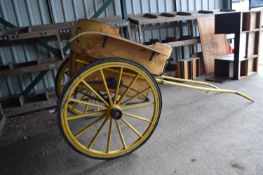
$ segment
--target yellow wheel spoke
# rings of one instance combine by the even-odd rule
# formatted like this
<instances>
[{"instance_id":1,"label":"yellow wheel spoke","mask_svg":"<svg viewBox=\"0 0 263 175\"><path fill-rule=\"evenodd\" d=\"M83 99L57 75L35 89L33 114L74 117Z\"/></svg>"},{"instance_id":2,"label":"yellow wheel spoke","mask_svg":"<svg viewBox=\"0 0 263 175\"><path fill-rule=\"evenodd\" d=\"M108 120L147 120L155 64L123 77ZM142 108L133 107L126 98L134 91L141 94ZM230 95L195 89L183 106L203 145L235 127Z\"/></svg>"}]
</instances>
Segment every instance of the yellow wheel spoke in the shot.
<instances>
[{"instance_id":1,"label":"yellow wheel spoke","mask_svg":"<svg viewBox=\"0 0 263 175\"><path fill-rule=\"evenodd\" d=\"M123 93L118 102L119 105L123 97L125 97L128 92L131 88L138 78L139 78L140 74L137 74L136 76L132 81L124 93Z\"/></svg>"},{"instance_id":2,"label":"yellow wheel spoke","mask_svg":"<svg viewBox=\"0 0 263 175\"><path fill-rule=\"evenodd\" d=\"M89 108L89 105L86 104L84 111L84 113L87 113ZM90 97L88 100L88 103L92 102L91 101ZM91 95L90 93L89 95ZM94 104L93 102L92 104ZM97 104L98 106L98 103Z\"/></svg>"},{"instance_id":3,"label":"yellow wheel spoke","mask_svg":"<svg viewBox=\"0 0 263 175\"><path fill-rule=\"evenodd\" d=\"M69 120L74 120L82 118L91 117L95 117L101 115L102 115L106 112L102 111L99 111L101 112L95 112L79 115L75 116L71 116L66 119Z\"/></svg>"},{"instance_id":4,"label":"yellow wheel spoke","mask_svg":"<svg viewBox=\"0 0 263 175\"><path fill-rule=\"evenodd\" d=\"M106 107L102 106L101 106L97 104L92 103L80 100L71 98L69 98L69 102L70 101L78 103L87 105L96 107L104 109L106 109Z\"/></svg>"},{"instance_id":5,"label":"yellow wheel spoke","mask_svg":"<svg viewBox=\"0 0 263 175\"><path fill-rule=\"evenodd\" d=\"M112 135L112 118L110 118L109 131L107 145L107 150L106 151L107 153L110 152L111 141Z\"/></svg>"},{"instance_id":6,"label":"yellow wheel spoke","mask_svg":"<svg viewBox=\"0 0 263 175\"><path fill-rule=\"evenodd\" d=\"M107 94L109 99L110 104L112 105L113 103L111 98L110 93L106 80L102 69L100 69L100 73L103 80L103 83Z\"/></svg>"},{"instance_id":7,"label":"yellow wheel spoke","mask_svg":"<svg viewBox=\"0 0 263 175\"><path fill-rule=\"evenodd\" d=\"M76 103L71 106L74 108L76 108L77 104L78 105L80 104ZM82 99L86 96L84 95L83 94L79 100L84 100ZM73 100L73 102L74 102L74 101Z\"/></svg>"},{"instance_id":8,"label":"yellow wheel spoke","mask_svg":"<svg viewBox=\"0 0 263 175\"><path fill-rule=\"evenodd\" d=\"M129 122L122 118L121 120L133 131L135 132L133 133L136 133L141 139L142 136L140 132L132 126Z\"/></svg>"},{"instance_id":9,"label":"yellow wheel spoke","mask_svg":"<svg viewBox=\"0 0 263 175\"><path fill-rule=\"evenodd\" d=\"M123 71L123 67L121 67L121 68L118 81L116 91L114 100L114 104L116 104L119 91L120 87L121 80Z\"/></svg>"},{"instance_id":10,"label":"yellow wheel spoke","mask_svg":"<svg viewBox=\"0 0 263 175\"><path fill-rule=\"evenodd\" d=\"M75 114L80 114L78 115L83 114L84 114L84 113L76 108L75 108L70 105L68 105L67 109L71 112Z\"/></svg>"},{"instance_id":11,"label":"yellow wheel spoke","mask_svg":"<svg viewBox=\"0 0 263 175\"><path fill-rule=\"evenodd\" d=\"M109 105L101 96L101 95L98 94L85 80L82 80L82 83L90 90L103 102L106 106L110 106Z\"/></svg>"},{"instance_id":12,"label":"yellow wheel spoke","mask_svg":"<svg viewBox=\"0 0 263 175\"><path fill-rule=\"evenodd\" d=\"M121 129L117 120L115 120L115 123L117 127L120 138L124 149L128 148L127 147L122 133Z\"/></svg>"},{"instance_id":13,"label":"yellow wheel spoke","mask_svg":"<svg viewBox=\"0 0 263 175\"><path fill-rule=\"evenodd\" d=\"M89 106L87 104L84 109L84 113L87 113L88 109Z\"/></svg>"},{"instance_id":14,"label":"yellow wheel spoke","mask_svg":"<svg viewBox=\"0 0 263 175\"><path fill-rule=\"evenodd\" d=\"M88 146L87 147L89 150L91 148L97 139L103 127L109 118L110 117L106 117L102 124L95 135L92 139Z\"/></svg>"},{"instance_id":15,"label":"yellow wheel spoke","mask_svg":"<svg viewBox=\"0 0 263 175\"><path fill-rule=\"evenodd\" d=\"M151 87L150 87L146 89L132 97L121 103L120 105L123 105L129 102L138 97L139 97L144 94L151 90Z\"/></svg>"},{"instance_id":16,"label":"yellow wheel spoke","mask_svg":"<svg viewBox=\"0 0 263 175\"><path fill-rule=\"evenodd\" d=\"M132 118L133 118L147 122L151 122L152 121L145 118L132 114L124 112L123 113L123 114Z\"/></svg>"},{"instance_id":17,"label":"yellow wheel spoke","mask_svg":"<svg viewBox=\"0 0 263 175\"><path fill-rule=\"evenodd\" d=\"M97 100L92 100L98 105L99 104ZM97 107L97 111L100 111L100 109L101 108ZM96 97L93 93L92 96L96 98Z\"/></svg>"},{"instance_id":18,"label":"yellow wheel spoke","mask_svg":"<svg viewBox=\"0 0 263 175\"><path fill-rule=\"evenodd\" d=\"M123 72L123 76L124 75L131 78L136 77L134 76L137 76L132 73L127 72ZM111 68L104 68L108 71L110 71L115 73L119 73L119 71L115 69ZM145 78L139 77L139 79L143 79Z\"/></svg>"},{"instance_id":19,"label":"yellow wheel spoke","mask_svg":"<svg viewBox=\"0 0 263 175\"><path fill-rule=\"evenodd\" d=\"M82 129L73 136L77 138L80 136L89 129L101 120L106 116L101 116L101 117L97 119L84 128Z\"/></svg>"},{"instance_id":20,"label":"yellow wheel spoke","mask_svg":"<svg viewBox=\"0 0 263 175\"><path fill-rule=\"evenodd\" d=\"M151 106L155 103L153 102L143 102L145 103L141 103L133 105L129 105L121 106L122 110L132 109L146 107L147 106Z\"/></svg>"}]
</instances>

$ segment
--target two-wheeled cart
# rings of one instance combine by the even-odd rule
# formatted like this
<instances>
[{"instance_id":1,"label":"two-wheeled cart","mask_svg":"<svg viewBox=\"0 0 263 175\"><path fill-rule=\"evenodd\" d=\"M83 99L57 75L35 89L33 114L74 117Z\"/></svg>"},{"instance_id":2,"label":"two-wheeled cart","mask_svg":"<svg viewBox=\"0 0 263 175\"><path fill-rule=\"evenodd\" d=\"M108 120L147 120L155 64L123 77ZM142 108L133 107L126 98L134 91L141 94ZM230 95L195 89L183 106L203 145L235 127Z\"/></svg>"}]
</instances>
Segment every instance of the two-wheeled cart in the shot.
<instances>
[{"instance_id":1,"label":"two-wheeled cart","mask_svg":"<svg viewBox=\"0 0 263 175\"><path fill-rule=\"evenodd\" d=\"M76 150L88 156L95 158L113 158L127 154L135 150L145 143L150 137L157 125L160 117L162 106L162 98L160 89L158 84L166 84L210 92L220 92L237 94L247 99L252 101L251 98L240 92L232 90L221 89L211 84L203 82L175 78L162 75L164 71L167 60L172 52L172 48L166 44L157 43L150 47L127 40L121 37L117 28L104 23L92 20L80 20L76 25L74 30L72 39L70 40L71 56L60 68L56 81L56 91L59 96L58 109L59 124L66 141ZM65 78L65 72L69 79L65 87L62 86ZM189 84L199 84L200 86Z\"/></svg>"}]
</instances>

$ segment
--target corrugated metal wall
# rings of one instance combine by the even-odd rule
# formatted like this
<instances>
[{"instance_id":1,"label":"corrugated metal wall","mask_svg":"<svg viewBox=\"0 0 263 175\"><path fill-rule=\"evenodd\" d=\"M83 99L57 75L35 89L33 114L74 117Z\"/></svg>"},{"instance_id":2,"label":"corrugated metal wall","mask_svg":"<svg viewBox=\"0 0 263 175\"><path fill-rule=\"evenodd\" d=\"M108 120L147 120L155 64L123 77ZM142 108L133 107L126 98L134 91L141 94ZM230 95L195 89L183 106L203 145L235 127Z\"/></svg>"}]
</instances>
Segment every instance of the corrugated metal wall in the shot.
<instances>
[{"instance_id":1,"label":"corrugated metal wall","mask_svg":"<svg viewBox=\"0 0 263 175\"><path fill-rule=\"evenodd\" d=\"M80 18L90 18L94 13L107 0L0 0L0 17L1 17L15 25L20 27L25 26L45 24L76 20ZM128 14L163 12L174 12L176 7L178 11L191 11L203 9L218 9L222 7L222 0L126 0L127 6ZM20 63L35 60L38 58L46 58L55 57L53 55L37 45L18 45L20 46L4 47L0 47L0 66L9 64L10 63ZM0 97L8 96L20 93L34 78L37 74L32 74L28 75L21 75L13 77L3 78L0 79ZM54 87L54 78L56 74L56 71L51 71L35 88L35 90L39 90ZM106 16L121 15L120 0L114 0L114 1L100 17ZM171 30L161 29L161 31L144 31L146 41L153 36L150 34L161 35L160 38L164 38L171 33ZM136 33L133 34L133 39L136 40ZM50 44L56 46L56 44L51 42ZM0 26L1 30L4 26Z\"/></svg>"}]
</instances>

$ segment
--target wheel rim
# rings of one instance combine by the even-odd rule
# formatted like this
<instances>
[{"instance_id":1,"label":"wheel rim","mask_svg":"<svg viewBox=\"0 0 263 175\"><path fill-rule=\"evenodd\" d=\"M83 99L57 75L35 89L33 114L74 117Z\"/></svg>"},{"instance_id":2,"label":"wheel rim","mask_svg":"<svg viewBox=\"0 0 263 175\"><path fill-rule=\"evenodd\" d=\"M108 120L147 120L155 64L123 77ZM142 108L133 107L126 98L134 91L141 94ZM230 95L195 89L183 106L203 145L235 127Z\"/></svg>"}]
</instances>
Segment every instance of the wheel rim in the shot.
<instances>
[{"instance_id":1,"label":"wheel rim","mask_svg":"<svg viewBox=\"0 0 263 175\"><path fill-rule=\"evenodd\" d=\"M66 59L61 65L59 68L58 73L57 71L56 82L55 89L57 97L59 97L61 94L64 87L64 86L69 79L70 79L68 75L69 59Z\"/></svg>"},{"instance_id":2,"label":"wheel rim","mask_svg":"<svg viewBox=\"0 0 263 175\"><path fill-rule=\"evenodd\" d=\"M69 59L66 59L61 65L57 73L56 80L55 90L56 92L57 97L59 97L61 94L63 90L63 89L69 80L70 79L69 72L69 63L70 65ZM70 109L73 113L78 114L79 114L83 113L72 106Z\"/></svg>"},{"instance_id":3,"label":"wheel rim","mask_svg":"<svg viewBox=\"0 0 263 175\"><path fill-rule=\"evenodd\" d=\"M158 122L161 107L159 91L154 82L144 70L126 62L107 62L92 67L86 70L73 80L71 84L67 87L63 97L60 113L61 124L63 132L66 138L75 149L89 156L97 158L111 158L121 156L134 150L144 143L150 136ZM114 88L110 87L108 71L115 72L116 83ZM96 81L100 80L99 89L90 80L96 75ZM82 98L81 94L91 94L96 100L88 98ZM136 91L136 83L143 83L143 89ZM81 111L77 115L72 113L71 107L77 104L73 110ZM138 113L143 111L147 111L147 116ZM148 94L147 101L144 100ZM104 95L100 92L103 91Z\"/></svg>"}]
</instances>

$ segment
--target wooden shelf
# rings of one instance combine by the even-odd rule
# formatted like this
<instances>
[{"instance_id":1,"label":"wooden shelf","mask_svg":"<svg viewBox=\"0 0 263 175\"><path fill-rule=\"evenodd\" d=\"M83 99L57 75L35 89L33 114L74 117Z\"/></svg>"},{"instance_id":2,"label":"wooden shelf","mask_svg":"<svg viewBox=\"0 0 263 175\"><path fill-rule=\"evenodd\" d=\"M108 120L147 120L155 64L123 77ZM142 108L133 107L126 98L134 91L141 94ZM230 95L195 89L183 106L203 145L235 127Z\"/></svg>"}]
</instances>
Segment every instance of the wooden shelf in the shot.
<instances>
[{"instance_id":1,"label":"wooden shelf","mask_svg":"<svg viewBox=\"0 0 263 175\"><path fill-rule=\"evenodd\" d=\"M153 18L145 16L145 14L143 14L129 15L129 21L138 25L142 25L155 24L171 22L184 21L191 20L195 20L199 17L217 14L225 13L226 12L214 11L212 12L214 13L200 13L197 11L192 11L190 12L186 12L190 14L191 15L183 15L183 12L180 16L180 12L178 12L178 15L176 12L172 13L168 13L171 15L163 15L163 13L152 13L152 15L157 16Z\"/></svg>"},{"instance_id":2,"label":"wooden shelf","mask_svg":"<svg viewBox=\"0 0 263 175\"><path fill-rule=\"evenodd\" d=\"M170 45L172 47L179 47L183 46L196 44L200 42L200 38L198 37L199 38L187 39L189 40L176 41L164 43Z\"/></svg>"},{"instance_id":3,"label":"wooden shelf","mask_svg":"<svg viewBox=\"0 0 263 175\"><path fill-rule=\"evenodd\" d=\"M172 47L179 47L184 46L191 45L195 44L200 43L200 38L199 37L195 38L186 40L178 41L167 42L163 42L161 43L166 44ZM149 46L153 46L151 43Z\"/></svg>"},{"instance_id":4,"label":"wooden shelf","mask_svg":"<svg viewBox=\"0 0 263 175\"><path fill-rule=\"evenodd\" d=\"M68 40L71 36L71 33L73 29L75 22L65 22L63 23L50 24L44 25L40 25L25 27L21 27L19 28L17 27L0 31L0 46L12 45L17 44L21 44L21 41L25 43L29 41L31 42L37 39L48 39L60 37L60 39L64 39ZM123 20L120 16L115 16L111 17L108 17L95 19L99 21L108 23L120 28L121 27L128 27L129 25L128 21Z\"/></svg>"},{"instance_id":5,"label":"wooden shelf","mask_svg":"<svg viewBox=\"0 0 263 175\"><path fill-rule=\"evenodd\" d=\"M53 69L58 68L63 61L62 59L50 58L49 59L45 59L45 61L33 61L25 63L19 64L8 64L10 65L0 67L0 77L2 77L13 76L22 74L38 72L46 70L50 70Z\"/></svg>"},{"instance_id":6,"label":"wooden shelf","mask_svg":"<svg viewBox=\"0 0 263 175\"><path fill-rule=\"evenodd\" d=\"M161 42L170 46L177 49L177 51L180 50L180 52L175 52L175 56L179 63L184 61L177 59L182 59L186 62L191 60L185 58L190 56L184 52L186 49L189 50L189 54L192 55L196 52L195 45L200 43L200 38L197 33L196 35L195 28L197 18L202 17L207 17L211 16L212 17L216 14L226 13L225 12L215 11L193 11L191 12L165 13L139 14L133 15L129 15L129 20L134 31L138 32L138 42L142 43L153 44L151 40L149 42L145 40L144 35L144 30L151 30L155 29L159 30L164 28L163 27L169 28L169 27L173 28L180 33L179 37L175 32L174 36L170 36L163 41L159 35L160 38L155 38L156 40L160 40ZM189 77L193 78L197 77L194 75L190 77L191 72L190 74L185 76L183 74L182 72L183 77ZM198 60L197 68L199 72L198 77L200 73L200 64ZM186 33L185 28L187 28L187 36L185 36ZM185 66L179 66L183 68ZM185 65L186 63L181 63ZM190 68L187 70L191 70Z\"/></svg>"},{"instance_id":7,"label":"wooden shelf","mask_svg":"<svg viewBox=\"0 0 263 175\"><path fill-rule=\"evenodd\" d=\"M251 29L253 30L246 31L242 31L242 33L246 33L255 32L259 32L263 31L263 29Z\"/></svg>"},{"instance_id":8,"label":"wooden shelf","mask_svg":"<svg viewBox=\"0 0 263 175\"><path fill-rule=\"evenodd\" d=\"M47 92L41 93L41 92L34 95L24 97L22 96L14 96L10 98L6 99L0 99L0 102L3 108L3 113L8 117L19 115L38 110L41 110L47 108L53 107L57 105L57 98L54 93Z\"/></svg>"}]
</instances>

